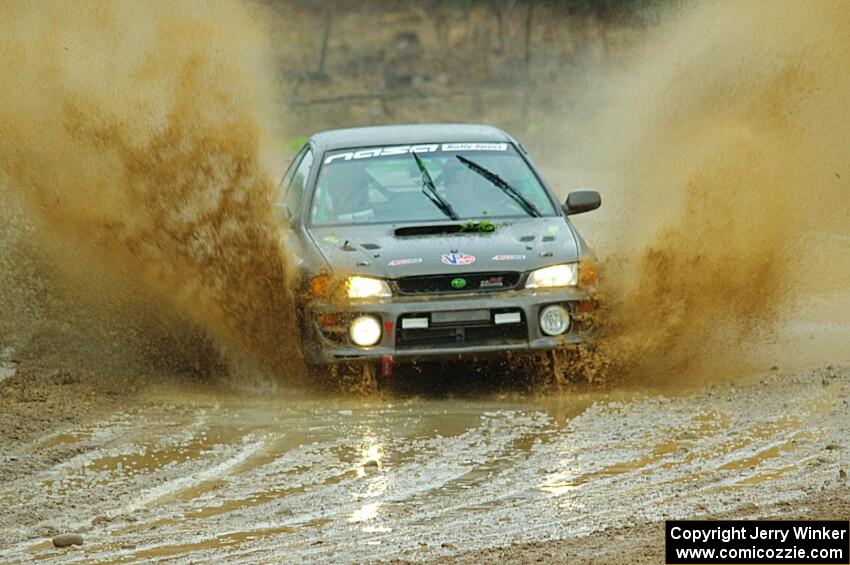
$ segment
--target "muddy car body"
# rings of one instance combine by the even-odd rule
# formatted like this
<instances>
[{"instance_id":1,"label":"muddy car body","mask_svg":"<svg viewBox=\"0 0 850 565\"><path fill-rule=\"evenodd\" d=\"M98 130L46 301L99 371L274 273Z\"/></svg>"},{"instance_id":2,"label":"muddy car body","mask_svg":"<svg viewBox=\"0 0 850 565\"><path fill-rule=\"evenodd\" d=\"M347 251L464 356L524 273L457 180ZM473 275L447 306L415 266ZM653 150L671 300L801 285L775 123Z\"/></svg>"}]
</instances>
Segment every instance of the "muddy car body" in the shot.
<instances>
[{"instance_id":1,"label":"muddy car body","mask_svg":"<svg viewBox=\"0 0 850 565\"><path fill-rule=\"evenodd\" d=\"M298 294L303 348L307 362L314 366L355 363L387 374L395 361L474 357L516 351L550 351L589 340L592 330L588 312L592 309L595 267L591 250L567 217L600 206L598 192L574 190L561 205L520 144L502 130L487 126L457 125L372 126L316 133L294 158L281 184L276 205L287 226L284 236L301 284Z\"/></svg>"}]
</instances>

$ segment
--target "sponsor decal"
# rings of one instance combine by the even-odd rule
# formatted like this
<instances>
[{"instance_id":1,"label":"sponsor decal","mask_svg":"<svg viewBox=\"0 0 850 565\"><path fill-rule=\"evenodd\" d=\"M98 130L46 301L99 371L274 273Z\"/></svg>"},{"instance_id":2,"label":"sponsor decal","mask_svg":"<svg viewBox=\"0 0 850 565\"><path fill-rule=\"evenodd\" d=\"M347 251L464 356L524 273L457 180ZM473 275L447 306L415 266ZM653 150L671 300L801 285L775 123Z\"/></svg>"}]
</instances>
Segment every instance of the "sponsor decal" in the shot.
<instances>
[{"instance_id":1,"label":"sponsor decal","mask_svg":"<svg viewBox=\"0 0 850 565\"><path fill-rule=\"evenodd\" d=\"M521 261L526 259L526 255L520 254L516 254L512 255L496 255L492 257L492 261Z\"/></svg>"},{"instance_id":2,"label":"sponsor decal","mask_svg":"<svg viewBox=\"0 0 850 565\"><path fill-rule=\"evenodd\" d=\"M477 260L474 256L461 253L451 253L442 255L441 259L442 263L449 265L456 266L468 265L473 263Z\"/></svg>"},{"instance_id":3,"label":"sponsor decal","mask_svg":"<svg viewBox=\"0 0 850 565\"><path fill-rule=\"evenodd\" d=\"M455 289L462 289L466 287L467 285L467 280L463 278L456 278L451 281L451 286Z\"/></svg>"},{"instance_id":4,"label":"sponsor decal","mask_svg":"<svg viewBox=\"0 0 850 565\"><path fill-rule=\"evenodd\" d=\"M451 143L449 144L442 144L442 151L507 151L507 143Z\"/></svg>"},{"instance_id":5,"label":"sponsor decal","mask_svg":"<svg viewBox=\"0 0 850 565\"><path fill-rule=\"evenodd\" d=\"M417 264L422 263L422 258L405 258L403 259L394 259L389 262L387 266L399 266L404 265Z\"/></svg>"},{"instance_id":6,"label":"sponsor decal","mask_svg":"<svg viewBox=\"0 0 850 565\"><path fill-rule=\"evenodd\" d=\"M509 148L507 143L448 143L442 144L401 145L397 146L368 148L355 151L344 152L329 156L324 161L324 165L337 161L347 161L389 156L403 155L413 153L431 153L441 151L505 151Z\"/></svg>"},{"instance_id":7,"label":"sponsor decal","mask_svg":"<svg viewBox=\"0 0 850 565\"><path fill-rule=\"evenodd\" d=\"M504 286L504 281L502 276L495 276L487 279L481 280L479 284L479 288L498 288Z\"/></svg>"},{"instance_id":8,"label":"sponsor decal","mask_svg":"<svg viewBox=\"0 0 850 565\"><path fill-rule=\"evenodd\" d=\"M335 161L346 161L388 156L393 156L414 153L429 153L439 151L439 144L424 144L422 145L408 145L372 148L355 151L351 151L329 156L325 159L324 164L329 164Z\"/></svg>"}]
</instances>

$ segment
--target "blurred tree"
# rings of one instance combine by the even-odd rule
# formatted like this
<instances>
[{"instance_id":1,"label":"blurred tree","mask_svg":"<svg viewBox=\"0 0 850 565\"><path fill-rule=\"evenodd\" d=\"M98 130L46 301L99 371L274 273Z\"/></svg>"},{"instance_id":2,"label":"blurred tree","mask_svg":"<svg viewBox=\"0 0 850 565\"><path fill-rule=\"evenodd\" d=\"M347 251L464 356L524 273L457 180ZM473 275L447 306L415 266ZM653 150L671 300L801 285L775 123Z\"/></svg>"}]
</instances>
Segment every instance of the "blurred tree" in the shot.
<instances>
[{"instance_id":1,"label":"blurred tree","mask_svg":"<svg viewBox=\"0 0 850 565\"><path fill-rule=\"evenodd\" d=\"M324 26L318 66L317 74L321 76L326 75L325 70L325 65L332 22L334 10L329 4L324 11Z\"/></svg>"},{"instance_id":2,"label":"blurred tree","mask_svg":"<svg viewBox=\"0 0 850 565\"><path fill-rule=\"evenodd\" d=\"M501 54L505 52L507 48L506 41L506 17L512 12L517 0L489 0L490 8L496 20L498 43L498 48L497 52Z\"/></svg>"}]
</instances>

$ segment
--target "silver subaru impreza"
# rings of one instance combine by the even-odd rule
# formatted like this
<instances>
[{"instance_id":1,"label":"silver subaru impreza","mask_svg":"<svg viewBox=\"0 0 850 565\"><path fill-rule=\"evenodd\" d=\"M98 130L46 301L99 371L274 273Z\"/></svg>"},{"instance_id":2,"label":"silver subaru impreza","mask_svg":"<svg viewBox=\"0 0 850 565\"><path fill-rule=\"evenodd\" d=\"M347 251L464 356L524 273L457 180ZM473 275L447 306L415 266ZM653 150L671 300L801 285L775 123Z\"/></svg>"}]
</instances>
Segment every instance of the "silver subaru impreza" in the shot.
<instances>
[{"instance_id":1,"label":"silver subaru impreza","mask_svg":"<svg viewBox=\"0 0 850 565\"><path fill-rule=\"evenodd\" d=\"M281 183L275 206L285 221L285 247L291 251L300 284L298 299L301 340L306 361L315 368L340 368L373 377L391 375L395 362L472 358L530 352L543 356L587 342L592 334L596 267L591 249L568 219L570 215L597 209L602 201L597 191L574 190L561 205L521 145L502 130L489 126L444 124L387 126L333 130L315 134L293 159Z\"/></svg>"}]
</instances>

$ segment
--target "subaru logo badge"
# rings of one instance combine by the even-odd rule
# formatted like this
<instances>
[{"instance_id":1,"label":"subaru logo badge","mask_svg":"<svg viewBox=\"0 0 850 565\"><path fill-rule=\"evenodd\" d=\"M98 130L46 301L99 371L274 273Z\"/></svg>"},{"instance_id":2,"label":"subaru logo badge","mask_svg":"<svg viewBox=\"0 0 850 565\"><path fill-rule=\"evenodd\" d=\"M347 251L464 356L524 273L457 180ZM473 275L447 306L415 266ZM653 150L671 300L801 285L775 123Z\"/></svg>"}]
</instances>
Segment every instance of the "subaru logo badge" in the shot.
<instances>
[{"instance_id":1,"label":"subaru logo badge","mask_svg":"<svg viewBox=\"0 0 850 565\"><path fill-rule=\"evenodd\" d=\"M451 286L455 289L462 289L466 287L467 285L467 280L463 278L454 278L451 282Z\"/></svg>"}]
</instances>

